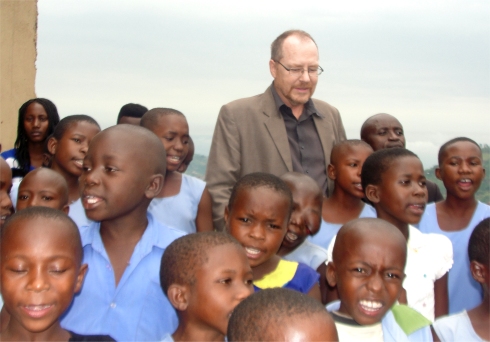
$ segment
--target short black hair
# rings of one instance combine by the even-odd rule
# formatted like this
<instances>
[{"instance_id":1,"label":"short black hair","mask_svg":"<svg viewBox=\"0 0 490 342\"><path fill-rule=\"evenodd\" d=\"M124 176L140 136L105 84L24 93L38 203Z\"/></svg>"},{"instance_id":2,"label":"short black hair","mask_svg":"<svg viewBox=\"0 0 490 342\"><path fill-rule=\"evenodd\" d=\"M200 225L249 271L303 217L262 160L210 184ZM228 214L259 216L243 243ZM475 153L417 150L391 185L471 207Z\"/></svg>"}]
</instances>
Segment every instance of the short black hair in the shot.
<instances>
[{"instance_id":1,"label":"short black hair","mask_svg":"<svg viewBox=\"0 0 490 342\"><path fill-rule=\"evenodd\" d=\"M123 106L122 106L119 112L117 119L117 124L121 123L120 122L120 119L125 116L127 117L131 117L140 118L148 111L147 107L143 106L139 104L131 103L129 103Z\"/></svg>"},{"instance_id":2,"label":"short black hair","mask_svg":"<svg viewBox=\"0 0 490 342\"><path fill-rule=\"evenodd\" d=\"M196 281L196 271L208 261L208 252L214 247L228 244L232 244L242 249L241 244L234 238L230 235L224 232L203 232L186 235L175 240L166 248L162 256L160 268L160 281L163 292L167 295L168 288L173 284L186 285L193 285Z\"/></svg>"},{"instance_id":3,"label":"short black hair","mask_svg":"<svg viewBox=\"0 0 490 342\"><path fill-rule=\"evenodd\" d=\"M46 138L52 134L56 126L60 120L57 109L54 103L48 99L42 98L35 98L27 101L19 108L18 117L17 137L14 145L16 150L15 152L15 156L19 164L20 175L26 175L30 170L30 157L28 149L29 141L24 126L24 120L27 109L32 103L38 103L45 109L48 119L48 125Z\"/></svg>"},{"instance_id":4,"label":"short black hair","mask_svg":"<svg viewBox=\"0 0 490 342\"><path fill-rule=\"evenodd\" d=\"M60 201L64 206L69 204L69 191L67 182L65 178L59 173L49 168L44 167L40 167L35 169L30 172L23 178L18 187L18 193L20 193L22 189L25 184L24 182L30 178L35 177L40 174L42 176L47 177L51 180L53 180L58 184L60 192L59 194L60 198Z\"/></svg>"},{"instance_id":5,"label":"short black hair","mask_svg":"<svg viewBox=\"0 0 490 342\"><path fill-rule=\"evenodd\" d=\"M468 142L472 143L477 146L481 154L481 148L479 144L473 140L469 138L465 137L458 137L450 140L443 144L440 148L438 154L438 162L439 166L441 166L443 162L444 153L449 146L457 142Z\"/></svg>"},{"instance_id":6,"label":"short black hair","mask_svg":"<svg viewBox=\"0 0 490 342\"><path fill-rule=\"evenodd\" d=\"M318 301L300 292L284 288L273 288L259 291L248 297L235 307L229 321L227 335L228 341L268 341L275 340L277 331L279 330L291 320L295 320L299 317L310 317L316 314L329 315L324 306Z\"/></svg>"},{"instance_id":7,"label":"short black hair","mask_svg":"<svg viewBox=\"0 0 490 342\"><path fill-rule=\"evenodd\" d=\"M334 145L331 152L330 158L330 162L331 164L335 163L339 155L341 155L344 150L344 147L349 147L353 148L359 146L361 146L367 149L372 150L373 150L371 146L366 142L362 140L358 139L350 139L348 140L344 140Z\"/></svg>"},{"instance_id":8,"label":"short black hair","mask_svg":"<svg viewBox=\"0 0 490 342\"><path fill-rule=\"evenodd\" d=\"M490 231L490 218L486 218L479 223L474 229L470 237L468 244L468 252L469 260L473 262L473 260L488 266L490 263L489 247L490 243L489 237Z\"/></svg>"},{"instance_id":9,"label":"short black hair","mask_svg":"<svg viewBox=\"0 0 490 342\"><path fill-rule=\"evenodd\" d=\"M283 195L287 199L290 204L290 213L293 205L292 193L290 189L286 183L280 178L274 175L268 173L260 172L255 172L244 176L240 179L237 182L232 189L228 205L228 210L231 211L235 202L237 196L239 192L245 189L262 188L262 187L270 189L275 191ZM289 221L289 216L286 220Z\"/></svg>"},{"instance_id":10,"label":"short black hair","mask_svg":"<svg viewBox=\"0 0 490 342\"><path fill-rule=\"evenodd\" d=\"M374 185L379 185L382 180L382 175L388 170L395 160L406 157L412 157L419 158L416 154L404 148L390 148L388 149L383 149L376 151L367 158L364 163L362 168L361 175L361 180L362 188L366 191L367 186L371 184Z\"/></svg>"},{"instance_id":11,"label":"short black hair","mask_svg":"<svg viewBox=\"0 0 490 342\"><path fill-rule=\"evenodd\" d=\"M75 222L63 212L59 210L47 207L33 206L19 211L15 213L7 219L1 230L1 239L3 240L7 232L11 229L15 229L15 225L18 221L39 218L43 218L57 220L63 222L65 229L69 229L72 236L71 242L75 243L76 247L75 252L81 265L83 257L83 250L81 238L79 230ZM42 230L42 227L38 228Z\"/></svg>"},{"instance_id":12,"label":"short black hair","mask_svg":"<svg viewBox=\"0 0 490 342\"><path fill-rule=\"evenodd\" d=\"M185 118L185 115L181 112L175 109L169 108L153 108L144 114L141 119L140 126L144 127L152 131L158 124L159 120L162 116L171 115L179 115Z\"/></svg>"},{"instance_id":13,"label":"short black hair","mask_svg":"<svg viewBox=\"0 0 490 342\"><path fill-rule=\"evenodd\" d=\"M71 115L67 116L60 120L60 121L54 130L53 133L47 140L52 137L59 141L63 136L67 129L71 127L74 124L80 122L87 122L96 126L100 129L99 125L95 119L88 115L82 114Z\"/></svg>"}]
</instances>

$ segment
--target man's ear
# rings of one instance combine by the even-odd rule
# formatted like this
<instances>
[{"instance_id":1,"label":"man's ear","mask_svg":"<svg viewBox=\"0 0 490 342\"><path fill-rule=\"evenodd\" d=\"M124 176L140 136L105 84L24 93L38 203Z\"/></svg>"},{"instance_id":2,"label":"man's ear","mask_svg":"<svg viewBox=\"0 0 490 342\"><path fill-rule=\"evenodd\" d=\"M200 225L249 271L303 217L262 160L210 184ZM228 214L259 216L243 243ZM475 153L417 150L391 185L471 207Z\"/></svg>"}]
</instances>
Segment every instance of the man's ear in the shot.
<instances>
[{"instance_id":1,"label":"man's ear","mask_svg":"<svg viewBox=\"0 0 490 342\"><path fill-rule=\"evenodd\" d=\"M437 179L442 180L441 175L441 171L439 167L438 166L435 170L435 175Z\"/></svg>"},{"instance_id":2,"label":"man's ear","mask_svg":"<svg viewBox=\"0 0 490 342\"><path fill-rule=\"evenodd\" d=\"M67 215L69 214L69 210L70 208L68 204L66 205L62 208L62 211Z\"/></svg>"},{"instance_id":3,"label":"man's ear","mask_svg":"<svg viewBox=\"0 0 490 342\"><path fill-rule=\"evenodd\" d=\"M180 311L184 311L188 308L189 299L188 297L190 292L188 286L181 285L177 284L171 284L167 291L167 296L170 302L175 309Z\"/></svg>"},{"instance_id":4,"label":"man's ear","mask_svg":"<svg viewBox=\"0 0 490 342\"><path fill-rule=\"evenodd\" d=\"M335 180L337 175L336 174L336 170L334 165L333 164L329 164L327 170L327 174L328 178L329 178L333 181Z\"/></svg>"},{"instance_id":5,"label":"man's ear","mask_svg":"<svg viewBox=\"0 0 490 342\"><path fill-rule=\"evenodd\" d=\"M336 269L335 265L333 261L330 261L327 266L326 275L326 279L329 286L334 287L337 285Z\"/></svg>"},{"instance_id":6,"label":"man's ear","mask_svg":"<svg viewBox=\"0 0 490 342\"><path fill-rule=\"evenodd\" d=\"M161 174L155 174L150 177L150 181L148 186L146 190L145 191L145 196L148 198L152 199L156 197L161 191L163 187L164 183L164 176Z\"/></svg>"},{"instance_id":7,"label":"man's ear","mask_svg":"<svg viewBox=\"0 0 490 342\"><path fill-rule=\"evenodd\" d=\"M85 276L88 270L88 265L86 264L82 264L80 267L77 277L76 282L74 293L77 293L81 290Z\"/></svg>"},{"instance_id":8,"label":"man's ear","mask_svg":"<svg viewBox=\"0 0 490 342\"><path fill-rule=\"evenodd\" d=\"M51 136L48 140L47 144L47 148L50 154L53 155L56 153L58 142L56 138L52 137Z\"/></svg>"},{"instance_id":9,"label":"man's ear","mask_svg":"<svg viewBox=\"0 0 490 342\"><path fill-rule=\"evenodd\" d=\"M273 78L275 79L277 74L276 64L274 60L270 59L269 64L270 72Z\"/></svg>"},{"instance_id":10,"label":"man's ear","mask_svg":"<svg viewBox=\"0 0 490 342\"><path fill-rule=\"evenodd\" d=\"M470 269L473 277L477 282L481 284L485 282L485 278L489 276L487 273L488 272L488 268L483 265L484 264L478 262L474 260L470 262Z\"/></svg>"},{"instance_id":11,"label":"man's ear","mask_svg":"<svg viewBox=\"0 0 490 342\"><path fill-rule=\"evenodd\" d=\"M369 201L373 203L378 203L380 202L379 191L380 193L379 188L377 185L370 184L366 186L365 192L366 196Z\"/></svg>"}]
</instances>

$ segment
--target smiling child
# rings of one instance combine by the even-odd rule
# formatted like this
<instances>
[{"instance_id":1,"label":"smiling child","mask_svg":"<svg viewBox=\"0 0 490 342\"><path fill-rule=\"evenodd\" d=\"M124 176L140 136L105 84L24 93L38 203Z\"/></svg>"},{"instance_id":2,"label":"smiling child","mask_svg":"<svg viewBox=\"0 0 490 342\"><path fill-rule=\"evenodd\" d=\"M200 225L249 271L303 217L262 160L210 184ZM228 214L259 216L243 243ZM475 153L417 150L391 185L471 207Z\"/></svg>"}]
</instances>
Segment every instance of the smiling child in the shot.
<instances>
[{"instance_id":1,"label":"smiling child","mask_svg":"<svg viewBox=\"0 0 490 342\"><path fill-rule=\"evenodd\" d=\"M253 274L243 248L233 237L223 232L204 232L200 234L190 234L176 240L165 250L162 259L160 273L162 289L176 309L179 317L179 326L172 336L168 335L162 340L170 341L223 341L226 334L229 318L236 305L248 296L253 293Z\"/></svg>"},{"instance_id":2,"label":"smiling child","mask_svg":"<svg viewBox=\"0 0 490 342\"><path fill-rule=\"evenodd\" d=\"M1 341L114 341L109 336L82 336L64 329L60 325L59 318L71 303L74 294L80 290L88 266L82 263L82 249L80 235L74 222L59 210L43 207L31 207L13 214L2 230L1 237L0 261L2 294L5 301L4 308L11 317L0 335Z\"/></svg>"},{"instance_id":3,"label":"smiling child","mask_svg":"<svg viewBox=\"0 0 490 342\"><path fill-rule=\"evenodd\" d=\"M442 234L451 240L454 252L454 264L449 273L448 283L449 287L449 313L457 313L463 310L468 310L473 308L482 301L482 293L480 285L474 280L469 269L470 262L467 256L467 249L469 238L477 223L490 216L490 206L476 200L475 196L485 176L485 171L483 164L481 148L476 142L468 138L461 137L450 140L441 146L438 157L439 166L436 170L436 176L442 180L447 191L447 196L446 200L428 206L418 227L422 232Z\"/></svg>"},{"instance_id":4,"label":"smiling child","mask_svg":"<svg viewBox=\"0 0 490 342\"><path fill-rule=\"evenodd\" d=\"M11 190L12 186L12 172L10 167L4 159L0 157L0 228L4 225L5 221L13 212L13 205L9 194Z\"/></svg>"},{"instance_id":5,"label":"smiling child","mask_svg":"<svg viewBox=\"0 0 490 342\"><path fill-rule=\"evenodd\" d=\"M340 301L329 304L326 309L332 312L339 336L339 341L410 341L433 341L429 326L430 322L421 315L406 306L398 307L397 315L390 311L401 293L407 252L406 240L399 230L389 223L383 220L371 218L364 218L351 221L342 227L336 237L332 258L328 265L327 272L327 278L330 285L337 287Z\"/></svg>"},{"instance_id":6,"label":"smiling child","mask_svg":"<svg viewBox=\"0 0 490 342\"><path fill-rule=\"evenodd\" d=\"M149 209L156 219L166 225L183 231L187 233L193 233L213 230L211 201L210 195L206 187L206 183L198 178L183 174L178 171L188 153L189 133L189 126L183 113L172 108L154 108L143 115L140 124L154 133L162 142L165 148L167 167L164 186L161 191L151 203Z\"/></svg>"},{"instance_id":7,"label":"smiling child","mask_svg":"<svg viewBox=\"0 0 490 342\"><path fill-rule=\"evenodd\" d=\"M286 183L276 176L258 172L244 176L233 187L228 206L226 207L224 216L228 232L239 241L244 248L253 271L254 286L256 290L274 287L285 287L307 294L321 301L320 289L318 283L319 275L310 267L301 263L283 260L276 254L281 246L287 231L293 203L291 192Z\"/></svg>"}]
</instances>

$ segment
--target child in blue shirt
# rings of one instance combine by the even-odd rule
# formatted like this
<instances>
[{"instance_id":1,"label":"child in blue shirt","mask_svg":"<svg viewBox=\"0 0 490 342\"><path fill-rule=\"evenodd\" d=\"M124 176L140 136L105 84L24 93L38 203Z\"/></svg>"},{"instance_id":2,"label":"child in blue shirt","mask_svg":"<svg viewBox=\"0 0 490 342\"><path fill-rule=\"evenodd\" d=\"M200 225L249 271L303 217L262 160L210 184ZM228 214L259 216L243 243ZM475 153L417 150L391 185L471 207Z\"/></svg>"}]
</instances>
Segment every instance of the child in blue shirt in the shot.
<instances>
[{"instance_id":1,"label":"child in blue shirt","mask_svg":"<svg viewBox=\"0 0 490 342\"><path fill-rule=\"evenodd\" d=\"M404 306L393 306L402 292L402 286L407 253L407 247L403 234L391 224L383 220L371 218L364 218L351 221L343 226L336 237L332 258L327 267L327 280L331 286L336 286L340 301L329 304L326 309L331 312L335 321L340 341L364 340L403 341L432 341L432 335L429 327L430 321L414 310Z\"/></svg>"},{"instance_id":2,"label":"child in blue shirt","mask_svg":"<svg viewBox=\"0 0 490 342\"><path fill-rule=\"evenodd\" d=\"M257 291L261 289L277 287L287 287L307 294L321 301L318 281L319 275L308 266L297 262L283 260L277 253L286 235L293 202L291 192L286 183L276 176L270 174L257 172L242 177L233 187L229 202L224 214L227 229L229 233L239 241L244 248L253 271L254 286Z\"/></svg>"},{"instance_id":3,"label":"child in blue shirt","mask_svg":"<svg viewBox=\"0 0 490 342\"><path fill-rule=\"evenodd\" d=\"M449 313L452 314L471 309L478 305L482 299L482 292L481 287L471 274L470 269L470 262L467 256L468 240L475 226L485 218L490 217L490 206L479 201L474 197L485 177L485 171L483 164L481 148L475 141L464 137L460 137L450 140L441 146L438 157L439 166L436 170L436 176L442 180L447 191L447 195L445 200L428 206L418 226L423 233L435 233L443 235L450 239L454 252L454 264L448 274L449 300Z\"/></svg>"},{"instance_id":4,"label":"child in blue shirt","mask_svg":"<svg viewBox=\"0 0 490 342\"><path fill-rule=\"evenodd\" d=\"M182 235L179 231L160 225L147 211L149 203L162 189L166 165L164 147L158 138L151 132L141 127L123 124L111 127L96 135L92 140L83 163L83 170L80 179L81 198L87 217L95 222L81 229L81 233L84 250L84 262L90 265L83 288L62 320L62 326L78 333L109 334L117 340L158 340L166 333L172 333L178 325L175 311L161 291L159 277L160 260L165 249L171 242Z\"/></svg>"},{"instance_id":5,"label":"child in blue shirt","mask_svg":"<svg viewBox=\"0 0 490 342\"><path fill-rule=\"evenodd\" d=\"M441 341L490 341L490 331L489 327L490 317L490 295L489 291L490 281L490 255L489 251L490 245L490 218L486 218L475 227L470 237L468 245L468 254L470 262L470 270L475 281L479 283L482 288L483 294L483 300L478 306L468 311L465 310L459 313L446 317L438 319L433 325L434 329Z\"/></svg>"},{"instance_id":6,"label":"child in blue shirt","mask_svg":"<svg viewBox=\"0 0 490 342\"><path fill-rule=\"evenodd\" d=\"M243 248L232 236L223 232L205 232L197 234L190 234L180 238L171 243L162 256L160 277L162 288L179 315L179 325L177 329L172 335L168 334L162 339L166 341L224 341L230 316L236 305L248 296L253 293L253 274Z\"/></svg>"}]
</instances>

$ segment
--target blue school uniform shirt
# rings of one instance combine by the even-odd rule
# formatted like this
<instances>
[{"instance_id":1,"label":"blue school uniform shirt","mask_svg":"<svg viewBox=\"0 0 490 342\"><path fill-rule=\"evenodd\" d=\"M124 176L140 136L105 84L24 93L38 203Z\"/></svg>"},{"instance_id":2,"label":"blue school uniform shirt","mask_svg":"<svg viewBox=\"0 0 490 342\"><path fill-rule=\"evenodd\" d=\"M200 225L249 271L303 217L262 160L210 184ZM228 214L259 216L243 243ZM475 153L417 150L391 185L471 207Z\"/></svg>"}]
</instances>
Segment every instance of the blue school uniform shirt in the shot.
<instances>
[{"instance_id":1,"label":"blue school uniform shirt","mask_svg":"<svg viewBox=\"0 0 490 342\"><path fill-rule=\"evenodd\" d=\"M436 207L435 203L427 206L418 227L424 233L435 233L443 235L449 238L453 247L453 255L454 263L448 274L449 310L450 314L472 309L481 303L483 296L482 290L480 284L473 279L470 269L470 263L468 255L468 245L469 239L476 225L484 219L490 216L490 206L480 202L478 202L476 209L468 226L461 230L452 232L444 231L440 228L437 219Z\"/></svg>"},{"instance_id":2,"label":"blue school uniform shirt","mask_svg":"<svg viewBox=\"0 0 490 342\"><path fill-rule=\"evenodd\" d=\"M388 342L402 342L407 341L422 342L426 341L430 342L433 341L432 335L430 329L430 321L416 311L403 305L395 305L392 309L388 310L384 317L382 318L381 322L383 333L383 341ZM326 306L327 311L331 312L334 311L338 311L340 307L340 301L334 301ZM401 327L399 322L405 320L411 320L413 321L403 325L411 326L411 331L407 332Z\"/></svg>"},{"instance_id":3,"label":"blue school uniform shirt","mask_svg":"<svg viewBox=\"0 0 490 342\"><path fill-rule=\"evenodd\" d=\"M322 264L327 260L328 256L327 250L310 242L307 239L287 255L282 256L283 259L291 261L294 261L305 264L315 270Z\"/></svg>"},{"instance_id":4,"label":"blue school uniform shirt","mask_svg":"<svg viewBox=\"0 0 490 342\"><path fill-rule=\"evenodd\" d=\"M155 221L150 213L148 215L148 225L140 240L135 247L128 266L116 288L113 270L111 264L100 235L100 222L94 222L90 226L82 227L81 232L84 255L83 262L88 264L88 269L81 292L75 296L72 304L62 317L61 322L62 327L79 334L100 334L109 335L118 341L132 341L159 340L167 333L173 333L177 327L178 321L176 313L161 288L159 278L160 264L162 255L165 249L170 243L184 234L178 230L166 227Z\"/></svg>"}]
</instances>

